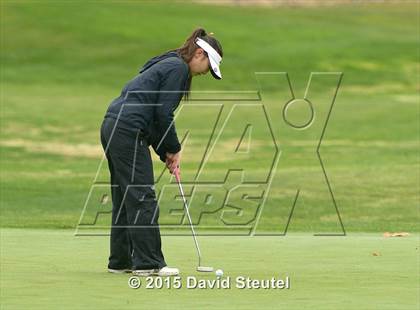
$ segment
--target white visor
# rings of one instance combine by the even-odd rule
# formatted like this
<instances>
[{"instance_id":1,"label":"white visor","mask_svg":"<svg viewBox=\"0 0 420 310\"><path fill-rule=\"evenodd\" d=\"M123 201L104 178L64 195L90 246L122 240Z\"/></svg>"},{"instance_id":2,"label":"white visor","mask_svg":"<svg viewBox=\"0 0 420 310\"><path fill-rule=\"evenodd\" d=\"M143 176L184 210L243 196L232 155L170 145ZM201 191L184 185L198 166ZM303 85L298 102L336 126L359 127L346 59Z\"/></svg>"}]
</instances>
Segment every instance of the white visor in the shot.
<instances>
[{"instance_id":1,"label":"white visor","mask_svg":"<svg viewBox=\"0 0 420 310\"><path fill-rule=\"evenodd\" d=\"M217 79L221 79L222 75L219 68L222 58L219 54L212 46L202 39L198 38L197 38L195 42L199 46L205 51L207 52L210 64L210 67L212 75Z\"/></svg>"}]
</instances>

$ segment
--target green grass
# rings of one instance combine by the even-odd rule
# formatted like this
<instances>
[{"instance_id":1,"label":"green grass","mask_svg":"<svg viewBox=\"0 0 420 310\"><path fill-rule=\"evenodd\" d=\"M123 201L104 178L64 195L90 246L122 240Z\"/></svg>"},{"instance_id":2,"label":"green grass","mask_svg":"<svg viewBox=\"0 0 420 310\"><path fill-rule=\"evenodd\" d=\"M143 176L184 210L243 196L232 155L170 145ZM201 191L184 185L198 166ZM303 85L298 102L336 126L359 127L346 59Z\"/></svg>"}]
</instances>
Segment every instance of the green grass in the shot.
<instances>
[{"instance_id":1,"label":"green grass","mask_svg":"<svg viewBox=\"0 0 420 310\"><path fill-rule=\"evenodd\" d=\"M108 239L103 237L74 237L71 230L1 229L2 250L1 261L1 290L2 308L7 309L136 309L143 307L150 309L173 309L174 305L187 309L272 309L276 308L299 309L359 309L402 310L417 309L419 296L418 285L418 257L419 235L413 235L406 238L384 238L378 234L352 234L346 237L315 237L304 234L294 234L284 237L221 237L216 239L202 236L200 240L205 258L205 263L224 270L225 275L234 280L238 275L254 279L290 278L291 287L287 290L266 289L238 289L234 286L230 289L186 289L186 276L194 276L200 279L215 279L214 274L200 274L195 271L196 258L191 237L163 237L163 245L167 264L180 267L183 285L182 289L145 289L144 285L137 290L129 288L127 284L129 275L106 274L106 258L108 254Z\"/></svg>"},{"instance_id":2,"label":"green grass","mask_svg":"<svg viewBox=\"0 0 420 310\"><path fill-rule=\"evenodd\" d=\"M281 154L271 185L262 188L270 190L259 225L262 230L283 231L297 188L302 194L289 229L297 231L341 231L315 151L337 81L337 76L314 76L307 96L315 105L316 119L310 130L296 131L284 125L281 118L283 105L290 97L285 78L280 76L258 76L258 85L253 71L288 71L296 98L302 98L311 71L342 71L344 76L324 137L320 152L346 231L377 231L400 230L419 231L419 120L420 116L417 79L419 66L417 55L416 8L415 4L346 6L298 9L289 7L274 9L153 3L105 3L99 6L94 3L42 1L38 3L2 1L1 104L1 226L6 227L34 227L67 228L76 226L100 162L99 127L108 104L124 84L150 56L180 45L195 26L201 25L217 34L225 50L223 65L224 78L220 83L208 77L194 79L194 90L261 90L262 102L270 119L271 130ZM228 169L245 169L245 181L265 180L275 157L275 149L261 108L253 106L233 114L198 180L222 182ZM215 105L204 107L184 106L176 125L180 136L191 133L183 152L183 178L190 182L196 174L220 107ZM247 123L253 124L250 154L233 154ZM290 109L290 118L300 122L307 120L308 111L303 105ZM224 106L213 139L217 136L232 108L229 102L217 101ZM176 202L161 203L163 224L174 219L166 215ZM235 218L236 222L248 222L256 214L254 205L243 219ZM170 181L167 173L157 183L158 191ZM108 181L107 168L102 166L98 181ZM155 169L156 178L162 172L163 166L156 160ZM193 203L197 211L206 207L198 200ZM232 176L232 185L238 184L238 174ZM215 199L222 199L222 193L214 193ZM224 225L213 217L213 225ZM232 205L243 204L238 197ZM176 27L150 27L157 24ZM228 16L221 22L219 16Z\"/></svg>"},{"instance_id":3,"label":"green grass","mask_svg":"<svg viewBox=\"0 0 420 310\"><path fill-rule=\"evenodd\" d=\"M105 1L20 1L2 0L0 4L1 56L0 81L0 145L1 309L167 308L200 309L418 309L418 264L420 179L419 30L418 4L414 3L301 7L232 7L163 2ZM261 279L289 275L293 281L291 290L160 290L128 289L126 276L115 276L104 273L109 241L104 237L74 237L73 234L94 181L108 182L107 164L100 166L99 128L108 104L149 58L180 45L197 25L215 33L222 43L225 55L222 65L224 80L217 81L208 76L193 79L193 90L254 91L240 96L253 99L259 89L263 101L250 103L263 104L270 121L271 132L260 106L239 107L226 124L233 102L218 100L206 106L195 106L196 101L180 106L176 129L181 138L190 133L183 149L182 174L188 192L197 173L207 142L215 148L197 181L216 183L213 187L200 184L190 201L193 219L199 232L235 232L224 223L255 225L255 216L259 219L256 233L280 234L284 232L297 189L301 192L285 237L200 237L206 260L232 277L242 274ZM307 96L315 106L315 121L308 130L292 130L281 119L283 106L291 98L284 76L255 76L254 72L288 72L296 98L302 98L311 72L343 72L344 76L319 151L348 237L312 237L313 233L342 233L316 153L316 149L337 82L337 75L314 76ZM155 160L156 191L166 190L160 204L160 222L163 233L173 233L183 216L170 211L183 208L179 200L173 199L177 189L166 186L172 181L160 162ZM170 264L181 268L183 275L197 275L192 268L196 258L190 238L164 236L164 252ZM93 191L82 220L89 223L99 211L110 211L110 204L97 203L109 189L105 186ZM233 171L221 187L229 169L244 169L244 179L251 187L240 187L229 196L229 207L222 210L217 207L228 191L241 183L241 173ZM234 153L247 124L252 124L250 153ZM290 110L290 119L303 123L309 115L305 105L295 105ZM409 238L385 239L381 237L384 231L407 231L413 234ZM109 216L102 214L95 225L87 230L109 225ZM256 184L267 178L273 159L276 164L271 183ZM210 136L221 105L223 109L211 140ZM267 196L263 210L258 205L264 192ZM251 228L243 227L235 231L247 235ZM210 188L213 204L205 203ZM272 134L281 156L277 159Z\"/></svg>"}]
</instances>

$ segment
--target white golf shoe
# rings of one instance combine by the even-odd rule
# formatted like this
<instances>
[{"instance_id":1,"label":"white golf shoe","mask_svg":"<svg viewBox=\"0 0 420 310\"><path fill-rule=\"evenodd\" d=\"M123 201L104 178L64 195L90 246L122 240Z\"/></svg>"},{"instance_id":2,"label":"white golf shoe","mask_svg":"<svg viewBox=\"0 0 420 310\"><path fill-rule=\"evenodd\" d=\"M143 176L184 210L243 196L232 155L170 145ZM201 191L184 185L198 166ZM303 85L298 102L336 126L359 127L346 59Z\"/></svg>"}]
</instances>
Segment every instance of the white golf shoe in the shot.
<instances>
[{"instance_id":1,"label":"white golf shoe","mask_svg":"<svg viewBox=\"0 0 420 310\"><path fill-rule=\"evenodd\" d=\"M154 275L161 276L175 276L179 275L179 270L180 269L176 268L165 266L157 271Z\"/></svg>"},{"instance_id":2,"label":"white golf shoe","mask_svg":"<svg viewBox=\"0 0 420 310\"><path fill-rule=\"evenodd\" d=\"M175 276L179 275L179 270L178 268L168 267L166 266L160 269L156 269L138 270L134 270L133 269L132 274L136 276L141 276L145 277L150 276Z\"/></svg>"},{"instance_id":3,"label":"white golf shoe","mask_svg":"<svg viewBox=\"0 0 420 310\"><path fill-rule=\"evenodd\" d=\"M145 277L155 275L156 272L158 272L158 269L137 269L139 270L134 270L133 269L132 274L136 276L141 276Z\"/></svg>"}]
</instances>

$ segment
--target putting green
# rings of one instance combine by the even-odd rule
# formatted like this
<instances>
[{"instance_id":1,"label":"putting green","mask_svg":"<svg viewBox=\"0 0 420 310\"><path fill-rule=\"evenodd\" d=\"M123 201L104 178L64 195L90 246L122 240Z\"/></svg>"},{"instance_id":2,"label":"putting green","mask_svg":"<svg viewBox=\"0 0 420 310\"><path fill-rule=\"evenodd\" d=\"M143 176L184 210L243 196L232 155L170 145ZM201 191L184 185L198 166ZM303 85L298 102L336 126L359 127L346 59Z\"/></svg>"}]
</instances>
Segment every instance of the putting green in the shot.
<instances>
[{"instance_id":1,"label":"putting green","mask_svg":"<svg viewBox=\"0 0 420 310\"><path fill-rule=\"evenodd\" d=\"M164 251L168 263L181 269L183 288L145 289L144 284L138 289L128 288L128 274L118 275L107 273L108 237L73 237L73 230L1 229L1 301L3 309L140 309L173 309L174 305L187 309L379 309L417 309L419 295L418 270L418 258L419 234L403 238L385 238L378 234L351 234L345 237L315 237L308 234L292 234L282 237L200 237L205 263L224 269L225 275L232 279L231 289L186 289L186 276L195 276L199 279L215 279L214 274L199 274L195 271L196 257L191 237L163 237ZM284 278L289 275L291 289L239 289L234 286L237 275L258 279Z\"/></svg>"}]
</instances>

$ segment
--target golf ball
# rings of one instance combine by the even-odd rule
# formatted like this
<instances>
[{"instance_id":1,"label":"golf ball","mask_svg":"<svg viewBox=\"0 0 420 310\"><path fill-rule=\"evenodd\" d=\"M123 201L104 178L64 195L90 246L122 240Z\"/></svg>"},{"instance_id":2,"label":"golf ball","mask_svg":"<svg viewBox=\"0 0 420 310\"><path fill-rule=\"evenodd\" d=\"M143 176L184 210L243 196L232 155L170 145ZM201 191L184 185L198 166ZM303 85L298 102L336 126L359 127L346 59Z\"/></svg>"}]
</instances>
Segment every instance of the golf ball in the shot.
<instances>
[{"instance_id":1,"label":"golf ball","mask_svg":"<svg viewBox=\"0 0 420 310\"><path fill-rule=\"evenodd\" d=\"M216 276L218 277L222 277L223 275L223 270L219 269L218 268L215 272Z\"/></svg>"}]
</instances>

